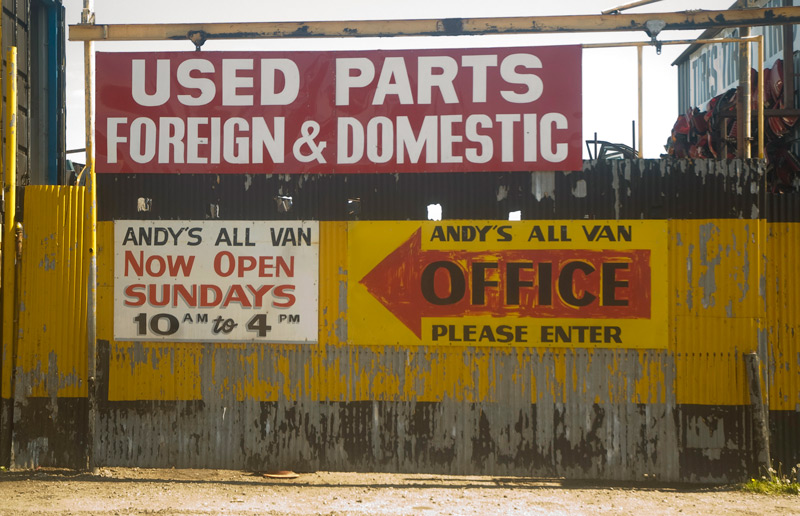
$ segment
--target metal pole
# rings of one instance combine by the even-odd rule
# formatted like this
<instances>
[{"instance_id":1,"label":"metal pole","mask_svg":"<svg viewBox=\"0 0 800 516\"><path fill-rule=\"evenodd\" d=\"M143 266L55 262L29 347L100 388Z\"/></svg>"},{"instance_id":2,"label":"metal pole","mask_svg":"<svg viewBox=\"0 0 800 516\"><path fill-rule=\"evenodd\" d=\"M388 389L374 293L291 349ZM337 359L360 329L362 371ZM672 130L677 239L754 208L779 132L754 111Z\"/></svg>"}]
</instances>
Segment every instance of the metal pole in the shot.
<instances>
[{"instance_id":1,"label":"metal pole","mask_svg":"<svg viewBox=\"0 0 800 516\"><path fill-rule=\"evenodd\" d=\"M758 146L757 150L759 159L764 159L764 124L765 120L764 113L764 60L764 43L763 35L758 35L756 40L757 46L757 63L758 77L757 94L758 98L757 121L758 121L757 130ZM783 83L785 88L786 81Z\"/></svg>"},{"instance_id":2,"label":"metal pole","mask_svg":"<svg viewBox=\"0 0 800 516\"><path fill-rule=\"evenodd\" d=\"M627 4L614 8L602 11L601 10L601 14L612 14L621 12L621 11L658 2L662 0L640 0L638 1Z\"/></svg>"},{"instance_id":3,"label":"metal pole","mask_svg":"<svg viewBox=\"0 0 800 516\"><path fill-rule=\"evenodd\" d=\"M140 24L87 24L71 25L69 35L70 41L190 40L199 43L213 39L257 39L347 37L446 36L490 34L533 34L538 33L644 31L649 20L660 20L665 22L664 30L688 30L745 26L758 26L800 23L800 6L786 7L656 13L487 18L470 18L295 22Z\"/></svg>"},{"instance_id":4,"label":"metal pole","mask_svg":"<svg viewBox=\"0 0 800 516\"><path fill-rule=\"evenodd\" d=\"M750 147L751 131L751 118L752 114L751 101L751 84L750 80L752 64L751 65L750 42L745 39L750 37L750 27L740 27L740 35L744 41L739 44L740 53L739 64L739 85L738 90L739 104L737 108L737 153L740 158L747 159L751 157Z\"/></svg>"},{"instance_id":5,"label":"metal pole","mask_svg":"<svg viewBox=\"0 0 800 516\"><path fill-rule=\"evenodd\" d=\"M638 143L639 147L638 152L638 158L643 158L643 46L637 46L638 79Z\"/></svg>"},{"instance_id":6,"label":"metal pole","mask_svg":"<svg viewBox=\"0 0 800 516\"><path fill-rule=\"evenodd\" d=\"M783 64L784 78L783 82L784 104L784 108L791 109L795 107L794 98L795 89L794 86L794 76L795 72L794 68L793 49L794 34L793 33L793 25L783 25ZM784 6L791 6L793 0L783 0Z\"/></svg>"},{"instance_id":7,"label":"metal pole","mask_svg":"<svg viewBox=\"0 0 800 516\"><path fill-rule=\"evenodd\" d=\"M3 453L8 452L11 458L11 435L14 391L13 380L13 366L15 346L15 320L16 316L15 287L16 237L15 233L16 205L16 159L17 137L17 47L11 47L7 54L6 108L5 131L5 182L4 186L5 212L3 238L3 325L2 336L2 399L9 404L2 409Z\"/></svg>"},{"instance_id":8,"label":"metal pole","mask_svg":"<svg viewBox=\"0 0 800 516\"><path fill-rule=\"evenodd\" d=\"M88 411L86 463L89 470L93 473L98 473L95 450L96 412L96 295L96 240L97 236L96 195L96 181L94 157L93 60L93 43L87 40L84 44L85 104L86 168L87 173L85 193L85 222L84 231L88 231L86 256L88 268L87 297L87 313ZM82 24L90 25L94 23L93 0L83 0Z\"/></svg>"}]
</instances>

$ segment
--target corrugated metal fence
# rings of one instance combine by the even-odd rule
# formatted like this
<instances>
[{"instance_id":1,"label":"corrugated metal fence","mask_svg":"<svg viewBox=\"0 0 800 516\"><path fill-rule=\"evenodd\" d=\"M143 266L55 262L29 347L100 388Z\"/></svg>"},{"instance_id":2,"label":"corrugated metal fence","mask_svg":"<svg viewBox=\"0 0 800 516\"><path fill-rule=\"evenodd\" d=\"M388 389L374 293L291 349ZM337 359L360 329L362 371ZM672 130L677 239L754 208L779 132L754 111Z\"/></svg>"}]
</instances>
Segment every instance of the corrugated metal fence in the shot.
<instances>
[{"instance_id":1,"label":"corrugated metal fence","mask_svg":"<svg viewBox=\"0 0 800 516\"><path fill-rule=\"evenodd\" d=\"M586 163L582 172L297 176L100 175L99 179L98 272L98 397L97 460L100 465L314 470L319 469L539 475L580 478L730 481L744 478L757 468L743 353L757 350L764 363L774 458L788 465L800 461L800 368L798 286L793 264L800 238L800 206L795 195L771 196L764 191L764 166L757 162L615 161ZM520 210L523 221L666 221L666 267L653 273L667 279L664 349L440 345L409 346L400 342L387 325L366 343L354 343L353 332L371 323L353 308L361 278L354 274L354 258L379 251L358 247L353 235L372 220L399 242L424 223L429 203L441 203L444 221L507 221L509 212ZM320 220L319 344L125 342L114 340L114 220L204 220L210 218L233 220ZM78 292L65 277L85 278L50 247L49 230L33 230L35 214L46 210L28 190L25 199L24 303L16 371L13 465L79 465L86 403L84 327L74 323L83 313L48 315L48 307L61 302L35 273L52 263L61 272L57 288ZM74 340L43 341L62 322L74 332ZM58 237L60 253L72 236ZM277 201L291 196L291 209Z\"/></svg>"},{"instance_id":2,"label":"corrugated metal fence","mask_svg":"<svg viewBox=\"0 0 800 516\"><path fill-rule=\"evenodd\" d=\"M84 194L82 187L33 186L25 188L22 256L19 279L18 336L10 367L2 369L13 373L13 392L2 396L13 400L11 462L17 467L32 467L49 464L76 467L85 466L87 411L87 366L86 299L87 271L83 241L85 231Z\"/></svg>"}]
</instances>

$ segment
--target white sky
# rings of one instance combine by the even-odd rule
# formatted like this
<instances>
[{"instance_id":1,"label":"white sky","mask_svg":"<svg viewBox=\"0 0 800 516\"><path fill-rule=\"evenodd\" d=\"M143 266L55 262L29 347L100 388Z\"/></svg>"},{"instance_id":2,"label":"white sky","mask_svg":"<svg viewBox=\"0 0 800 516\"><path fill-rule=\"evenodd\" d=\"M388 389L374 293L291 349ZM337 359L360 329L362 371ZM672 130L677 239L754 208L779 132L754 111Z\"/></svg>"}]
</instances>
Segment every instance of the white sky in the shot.
<instances>
[{"instance_id":1,"label":"white sky","mask_svg":"<svg viewBox=\"0 0 800 516\"><path fill-rule=\"evenodd\" d=\"M379 0L313 0L291 1L241 0L139 0L135 1L94 0L97 24L216 22L313 21L328 20L450 18L598 14L603 10L626 4L633 0L567 0L559 2L526 2L519 0L407 0L402 2ZM599 139L632 145L632 122L637 116L637 82L636 49L631 47L622 49L585 49L583 53L583 124L584 140L592 139L596 131ZM203 46L204 50L318 50L528 46L649 40L643 32L441 37L210 41ZM645 48L644 55L644 153L646 158L658 158L677 115L677 68L670 65L686 46L663 46L662 55L657 55L654 48ZM83 43L67 41L67 149L85 147L84 129ZM722 10L730 7L734 0L665 0L633 9L629 13L682 11L693 9ZM195 51L189 40L182 42L161 41L132 43L102 42L95 45L96 51L163 51L168 50ZM79 23L83 0L64 0L67 25ZM688 39L697 37L701 31L664 31L659 36L660 40ZM74 154L70 158L81 162L84 155Z\"/></svg>"}]
</instances>

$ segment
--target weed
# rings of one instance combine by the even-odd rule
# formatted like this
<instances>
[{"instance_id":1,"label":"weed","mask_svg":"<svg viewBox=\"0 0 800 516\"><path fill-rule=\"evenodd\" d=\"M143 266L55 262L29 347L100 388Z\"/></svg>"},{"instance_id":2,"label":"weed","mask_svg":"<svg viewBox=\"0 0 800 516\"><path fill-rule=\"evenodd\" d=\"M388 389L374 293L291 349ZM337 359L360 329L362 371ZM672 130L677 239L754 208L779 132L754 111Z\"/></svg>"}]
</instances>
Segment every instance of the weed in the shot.
<instances>
[{"instance_id":1,"label":"weed","mask_svg":"<svg viewBox=\"0 0 800 516\"><path fill-rule=\"evenodd\" d=\"M782 467L779 463L777 471L771 467L767 469L766 475L762 475L760 479L751 478L750 482L744 484L743 490L748 492L773 495L778 494L789 494L800 495L800 482L798 476L798 472L800 469L800 463L792 468L789 475L783 474Z\"/></svg>"}]
</instances>

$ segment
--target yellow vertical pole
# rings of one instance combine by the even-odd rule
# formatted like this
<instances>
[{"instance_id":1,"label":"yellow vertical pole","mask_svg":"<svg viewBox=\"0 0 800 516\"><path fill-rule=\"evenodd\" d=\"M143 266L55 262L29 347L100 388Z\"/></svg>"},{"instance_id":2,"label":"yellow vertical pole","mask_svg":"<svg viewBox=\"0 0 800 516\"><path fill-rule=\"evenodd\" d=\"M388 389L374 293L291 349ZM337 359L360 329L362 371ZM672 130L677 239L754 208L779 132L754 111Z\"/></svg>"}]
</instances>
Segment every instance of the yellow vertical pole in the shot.
<instances>
[{"instance_id":1,"label":"yellow vertical pole","mask_svg":"<svg viewBox=\"0 0 800 516\"><path fill-rule=\"evenodd\" d=\"M16 242L15 232L16 182L17 113L17 47L11 47L7 54L6 108L5 131L4 189L5 211L3 238L2 268L3 272L2 379L1 391L3 400L10 400L2 412L2 428L4 433L1 440L4 452L11 449L10 437L11 421L11 412L13 405L13 370L16 308L15 304L15 282Z\"/></svg>"},{"instance_id":2,"label":"yellow vertical pole","mask_svg":"<svg viewBox=\"0 0 800 516\"><path fill-rule=\"evenodd\" d=\"M93 47L91 41L85 41L84 46L85 101L85 137L86 157L85 222L84 231L88 231L86 259L88 268L87 301L87 343L88 413L86 463L89 470L94 473L98 472L94 448L96 424L96 261L97 222L96 207L96 175L94 159L94 126L93 89L94 85L93 62ZM94 24L93 0L83 0L82 24Z\"/></svg>"},{"instance_id":3,"label":"yellow vertical pole","mask_svg":"<svg viewBox=\"0 0 800 516\"><path fill-rule=\"evenodd\" d=\"M638 70L638 157L643 159L643 46L637 46Z\"/></svg>"},{"instance_id":4,"label":"yellow vertical pole","mask_svg":"<svg viewBox=\"0 0 800 516\"><path fill-rule=\"evenodd\" d=\"M757 58L758 68L758 88L757 92L758 98L758 159L764 159L764 92L764 50L763 46L764 40L763 35L758 35L756 40L758 49Z\"/></svg>"},{"instance_id":5,"label":"yellow vertical pole","mask_svg":"<svg viewBox=\"0 0 800 516\"><path fill-rule=\"evenodd\" d=\"M748 38L750 38L750 27L741 27L740 34L743 40L740 44L740 82L739 86L741 94L742 111L741 115L738 119L738 125L737 132L740 137L740 157L746 159L751 158L751 119L752 115L751 96L751 72L752 64L750 42Z\"/></svg>"}]
</instances>

